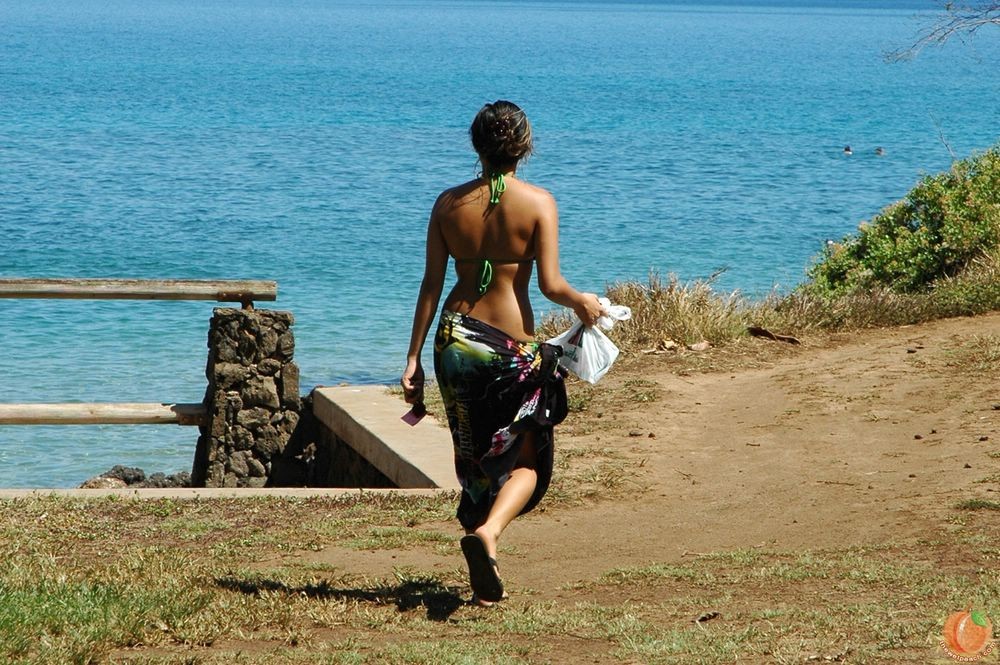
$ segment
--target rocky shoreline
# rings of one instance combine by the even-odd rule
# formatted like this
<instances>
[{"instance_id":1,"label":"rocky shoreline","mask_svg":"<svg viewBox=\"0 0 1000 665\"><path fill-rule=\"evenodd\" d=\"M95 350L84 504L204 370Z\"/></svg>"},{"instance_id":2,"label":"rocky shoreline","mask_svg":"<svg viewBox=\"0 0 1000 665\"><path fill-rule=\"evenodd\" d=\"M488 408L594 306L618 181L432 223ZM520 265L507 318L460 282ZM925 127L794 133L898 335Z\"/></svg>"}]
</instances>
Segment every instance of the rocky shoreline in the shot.
<instances>
[{"instance_id":1,"label":"rocky shoreline","mask_svg":"<svg viewBox=\"0 0 1000 665\"><path fill-rule=\"evenodd\" d=\"M147 476L142 469L134 467L126 467L122 465L116 465L107 471L86 481L79 486L80 489L152 488L180 488L191 487L191 474L187 472L180 472L168 475L158 472Z\"/></svg>"}]
</instances>

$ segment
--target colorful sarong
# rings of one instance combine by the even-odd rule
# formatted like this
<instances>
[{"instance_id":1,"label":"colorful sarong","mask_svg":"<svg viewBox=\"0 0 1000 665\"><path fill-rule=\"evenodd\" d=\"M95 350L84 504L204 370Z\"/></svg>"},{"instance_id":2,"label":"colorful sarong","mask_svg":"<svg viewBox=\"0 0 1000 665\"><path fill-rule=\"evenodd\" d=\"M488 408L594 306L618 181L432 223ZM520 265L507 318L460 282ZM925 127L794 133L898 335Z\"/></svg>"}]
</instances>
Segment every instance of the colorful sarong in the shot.
<instances>
[{"instance_id":1,"label":"colorful sarong","mask_svg":"<svg viewBox=\"0 0 1000 665\"><path fill-rule=\"evenodd\" d=\"M561 348L543 343L518 341L499 329L474 318L444 310L435 338L434 366L453 439L456 472L463 489L458 512L459 521L466 529L473 529L484 522L499 491L516 465L525 432L536 431L537 486L522 514L531 510L545 494L551 480L553 461L553 427L565 418L567 411L564 371L558 365Z\"/></svg>"}]
</instances>

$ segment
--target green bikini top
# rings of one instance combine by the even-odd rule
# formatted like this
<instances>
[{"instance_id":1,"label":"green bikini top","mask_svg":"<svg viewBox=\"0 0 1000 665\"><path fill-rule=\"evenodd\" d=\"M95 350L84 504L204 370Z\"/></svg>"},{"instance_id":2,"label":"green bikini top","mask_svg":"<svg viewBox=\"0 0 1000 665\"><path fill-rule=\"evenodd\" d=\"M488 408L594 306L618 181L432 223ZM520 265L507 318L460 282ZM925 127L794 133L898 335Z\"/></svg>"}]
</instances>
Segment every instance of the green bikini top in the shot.
<instances>
[{"instance_id":1,"label":"green bikini top","mask_svg":"<svg viewBox=\"0 0 1000 665\"><path fill-rule=\"evenodd\" d=\"M510 260L497 260L470 258L461 259L456 257L456 263L481 262L478 278L477 290L479 295L484 295L493 279L493 265L528 263L534 259ZM495 171L489 175L490 198L489 202L490 206L496 205L500 200L501 195L506 191L506 185L503 172Z\"/></svg>"}]
</instances>

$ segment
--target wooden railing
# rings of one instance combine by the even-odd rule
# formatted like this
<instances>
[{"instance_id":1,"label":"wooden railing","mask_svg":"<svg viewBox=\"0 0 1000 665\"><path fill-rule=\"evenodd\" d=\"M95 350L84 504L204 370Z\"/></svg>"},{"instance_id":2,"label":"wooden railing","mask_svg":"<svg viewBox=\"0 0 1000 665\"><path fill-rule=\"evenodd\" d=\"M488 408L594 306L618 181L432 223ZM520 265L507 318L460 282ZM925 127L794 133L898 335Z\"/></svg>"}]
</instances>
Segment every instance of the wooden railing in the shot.
<instances>
[{"instance_id":1,"label":"wooden railing","mask_svg":"<svg viewBox=\"0 0 1000 665\"><path fill-rule=\"evenodd\" d=\"M271 281L235 280L150 280L128 279L11 279L0 279L0 298L36 299L153 300L210 300L220 302L239 302L245 308L252 308L254 301L274 301L277 297L277 284ZM204 404L147 403L72 403L52 404L30 403L0 404L0 425L129 424L156 424L203 425L208 421Z\"/></svg>"},{"instance_id":2,"label":"wooden railing","mask_svg":"<svg viewBox=\"0 0 1000 665\"><path fill-rule=\"evenodd\" d=\"M228 280L217 281L207 280L150 280L128 279L0 279L0 298L90 299L103 300L211 300L219 302L241 302L245 307L252 306L253 301L275 301L277 296L277 285L274 281Z\"/></svg>"},{"instance_id":3,"label":"wooden railing","mask_svg":"<svg viewBox=\"0 0 1000 665\"><path fill-rule=\"evenodd\" d=\"M39 424L54 425L77 424L162 424L201 425L206 423L207 416L204 404L132 403L59 403L53 404L26 403L22 404L0 404L0 425L24 425Z\"/></svg>"}]
</instances>

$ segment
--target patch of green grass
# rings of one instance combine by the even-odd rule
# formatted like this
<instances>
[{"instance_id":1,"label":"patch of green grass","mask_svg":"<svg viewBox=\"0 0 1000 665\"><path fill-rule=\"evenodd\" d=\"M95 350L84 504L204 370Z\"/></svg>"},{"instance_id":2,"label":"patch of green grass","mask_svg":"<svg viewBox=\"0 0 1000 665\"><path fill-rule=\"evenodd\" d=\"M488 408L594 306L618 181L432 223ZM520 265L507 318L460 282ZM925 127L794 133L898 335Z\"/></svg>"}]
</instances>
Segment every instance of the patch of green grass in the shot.
<instances>
[{"instance_id":1,"label":"patch of green grass","mask_svg":"<svg viewBox=\"0 0 1000 665\"><path fill-rule=\"evenodd\" d=\"M160 551L139 552L131 548L110 567L83 575L69 575L51 560L28 561L16 556L8 560L7 568L0 576L0 660L45 663L86 663L115 647L157 642L160 634L200 613L211 601L210 594L177 578L177 572L184 569L185 558Z\"/></svg>"},{"instance_id":2,"label":"patch of green grass","mask_svg":"<svg viewBox=\"0 0 1000 665\"><path fill-rule=\"evenodd\" d=\"M948 351L949 359L947 364L961 372L979 374L994 374L1000 367L1000 336L994 335L975 335L963 340L961 344Z\"/></svg>"},{"instance_id":3,"label":"patch of green grass","mask_svg":"<svg viewBox=\"0 0 1000 665\"><path fill-rule=\"evenodd\" d=\"M616 568L602 575L599 579L599 584L632 585L643 584L655 581L670 580L682 580L704 585L712 585L715 581L715 576L709 571L700 570L687 566L681 566L666 564L654 564L649 566Z\"/></svg>"},{"instance_id":4,"label":"patch of green grass","mask_svg":"<svg viewBox=\"0 0 1000 665\"><path fill-rule=\"evenodd\" d=\"M642 568L613 570L597 579L597 589L627 586L634 592L645 589L648 597L667 596L663 611L667 620L655 621L652 607L639 603L631 606L631 616L608 622L609 629L619 633L615 654L624 659L652 663L726 663L738 658L758 662L800 663L809 658L816 661L833 660L862 663L899 662L927 662L935 656L933 639L947 615L966 602L978 603L991 610L1000 576L984 565L976 575L949 572L922 560L928 554L919 547L912 550L893 548L856 548L839 551L790 553L747 550L702 554L679 570L670 564L656 564ZM732 594L726 599L701 598L690 593L705 588L725 588ZM951 542L940 544L937 548L959 547ZM989 552L978 553L984 563L989 560ZM679 609L686 617L675 616Z\"/></svg>"},{"instance_id":5,"label":"patch of green grass","mask_svg":"<svg viewBox=\"0 0 1000 665\"><path fill-rule=\"evenodd\" d=\"M640 378L634 378L625 380L622 390L623 395L626 400L633 403L647 403L657 401L662 394L662 390L660 386L657 382Z\"/></svg>"},{"instance_id":6,"label":"patch of green grass","mask_svg":"<svg viewBox=\"0 0 1000 665\"><path fill-rule=\"evenodd\" d=\"M166 519L161 522L160 528L175 535L180 538L192 540L229 528L230 523L221 519L202 519L180 518L174 518Z\"/></svg>"},{"instance_id":7,"label":"patch of green grass","mask_svg":"<svg viewBox=\"0 0 1000 665\"><path fill-rule=\"evenodd\" d=\"M373 653L367 655L365 663L384 663L388 665L500 665L532 662L525 657L529 650L525 646L502 640L496 640L475 645L459 640L444 640L440 641L419 641L396 644L378 649Z\"/></svg>"},{"instance_id":8,"label":"patch of green grass","mask_svg":"<svg viewBox=\"0 0 1000 665\"><path fill-rule=\"evenodd\" d=\"M578 505L584 502L618 497L639 487L638 481L645 472L643 461L631 460L613 449L593 445L561 448L556 452L555 469L551 485L542 505L547 506L563 506Z\"/></svg>"},{"instance_id":9,"label":"patch of green grass","mask_svg":"<svg viewBox=\"0 0 1000 665\"><path fill-rule=\"evenodd\" d=\"M640 623L625 621L610 624L611 635L620 646L613 654L624 660L639 660L645 663L712 663L733 662L741 658L765 656L760 645L768 641L757 626L749 626L737 631L724 633L712 632L710 637L696 627L667 630L651 630Z\"/></svg>"},{"instance_id":10,"label":"patch of green grass","mask_svg":"<svg viewBox=\"0 0 1000 665\"><path fill-rule=\"evenodd\" d=\"M601 494L606 497L617 496L627 486L634 482L634 473L632 465L624 461L614 460L605 460L599 464L591 467L581 474L582 481L588 486L580 495L586 498L593 498Z\"/></svg>"},{"instance_id":11,"label":"patch of green grass","mask_svg":"<svg viewBox=\"0 0 1000 665\"><path fill-rule=\"evenodd\" d=\"M345 540L343 544L354 549L370 550L379 549L402 549L424 544L444 545L449 550L453 550L456 540L454 535L408 527L372 527L355 537Z\"/></svg>"},{"instance_id":12,"label":"patch of green grass","mask_svg":"<svg viewBox=\"0 0 1000 665\"><path fill-rule=\"evenodd\" d=\"M583 383L577 380L568 391L567 402L568 409L570 413L578 413L587 411L593 401L595 391L594 387Z\"/></svg>"},{"instance_id":13,"label":"patch of green grass","mask_svg":"<svg viewBox=\"0 0 1000 665\"><path fill-rule=\"evenodd\" d=\"M162 498L160 499L151 499L141 503L142 511L151 516L163 518L179 514L184 511L181 505L177 500L169 498Z\"/></svg>"},{"instance_id":14,"label":"patch of green grass","mask_svg":"<svg viewBox=\"0 0 1000 665\"><path fill-rule=\"evenodd\" d=\"M711 553L705 553L698 556L698 559L706 561L715 562L715 565L726 565L726 564L746 567L754 565L760 562L764 559L764 555L760 549L739 548L735 549Z\"/></svg>"},{"instance_id":15,"label":"patch of green grass","mask_svg":"<svg viewBox=\"0 0 1000 665\"><path fill-rule=\"evenodd\" d=\"M956 504L956 508L963 510L977 511L978 510L1000 510L1000 502L981 499L967 499Z\"/></svg>"}]
</instances>

